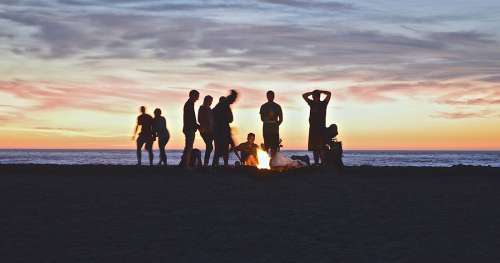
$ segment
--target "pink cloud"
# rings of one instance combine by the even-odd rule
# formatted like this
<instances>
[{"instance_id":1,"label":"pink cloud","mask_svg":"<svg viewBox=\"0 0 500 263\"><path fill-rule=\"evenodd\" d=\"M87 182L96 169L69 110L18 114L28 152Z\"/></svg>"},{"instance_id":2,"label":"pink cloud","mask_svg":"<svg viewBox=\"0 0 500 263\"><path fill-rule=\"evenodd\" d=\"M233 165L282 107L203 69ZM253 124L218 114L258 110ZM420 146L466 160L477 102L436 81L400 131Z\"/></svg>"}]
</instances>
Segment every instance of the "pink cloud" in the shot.
<instances>
[{"instance_id":1,"label":"pink cloud","mask_svg":"<svg viewBox=\"0 0 500 263\"><path fill-rule=\"evenodd\" d=\"M439 118L452 119L452 120L456 119L477 118L486 118L494 116L494 112L489 110L481 110L483 111L469 112L458 111L456 112L438 112L435 114L430 116L432 117ZM500 115L497 115L498 118Z\"/></svg>"},{"instance_id":2,"label":"pink cloud","mask_svg":"<svg viewBox=\"0 0 500 263\"><path fill-rule=\"evenodd\" d=\"M237 102L237 107L244 108L253 108L258 107L267 101L266 96L267 89L249 87L238 85L230 85L215 83L209 83L202 89L205 91L216 94L216 96L225 96L229 90L233 89L239 92L239 98ZM288 104L292 101L288 94L276 92L276 98L277 102L283 105ZM210 95L214 96L213 94Z\"/></svg>"},{"instance_id":3,"label":"pink cloud","mask_svg":"<svg viewBox=\"0 0 500 263\"><path fill-rule=\"evenodd\" d=\"M367 103L374 103L396 101L402 98L418 98L416 97L430 98L434 101L439 104L471 106L476 105L500 105L500 87L494 86L485 86L467 82L451 83L429 82L418 82L420 83L409 84L407 83L397 84L354 86L348 87L346 91L341 92L340 98L348 99L352 99Z\"/></svg>"},{"instance_id":4,"label":"pink cloud","mask_svg":"<svg viewBox=\"0 0 500 263\"><path fill-rule=\"evenodd\" d=\"M109 112L125 112L123 105L149 103L161 103L165 101L177 101L186 97L185 91L181 90L158 89L141 87L132 82L127 82L122 79L108 79L104 79L109 83L99 83L94 85L68 84L63 84L43 81L37 82L29 82L20 80L10 81L0 81L0 92L11 94L17 97L32 101L37 105L26 108L29 110L49 110L57 108L75 108Z\"/></svg>"}]
</instances>

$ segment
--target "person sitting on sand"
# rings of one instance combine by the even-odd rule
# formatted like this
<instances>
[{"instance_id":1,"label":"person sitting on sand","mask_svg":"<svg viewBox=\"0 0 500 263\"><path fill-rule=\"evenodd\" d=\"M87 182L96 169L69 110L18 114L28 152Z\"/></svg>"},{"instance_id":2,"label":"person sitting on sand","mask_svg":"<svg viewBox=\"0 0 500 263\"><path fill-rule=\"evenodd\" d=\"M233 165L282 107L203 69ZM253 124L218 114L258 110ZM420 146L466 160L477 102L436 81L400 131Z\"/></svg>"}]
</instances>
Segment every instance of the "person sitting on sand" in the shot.
<instances>
[{"instance_id":1,"label":"person sitting on sand","mask_svg":"<svg viewBox=\"0 0 500 263\"><path fill-rule=\"evenodd\" d=\"M165 148L170 138L170 134L167 128L166 120L162 115L161 117L162 112L161 109L157 108L154 112L153 128L154 136L159 139L158 140L158 145L160 152L160 158L159 165L167 165L167 158Z\"/></svg>"},{"instance_id":2,"label":"person sitting on sand","mask_svg":"<svg viewBox=\"0 0 500 263\"><path fill-rule=\"evenodd\" d=\"M135 137L138 131L138 127L141 126L141 130L138 137L136 142L137 144L137 150L136 150L138 165L141 165L142 161L142 148L145 144L145 148L148 152L149 156L150 165L153 165L153 155L152 146L155 139L153 129L153 119L150 115L146 113L146 109L145 106L141 106L140 109L141 115L137 116L137 121L132 139L135 140Z\"/></svg>"},{"instance_id":3,"label":"person sitting on sand","mask_svg":"<svg viewBox=\"0 0 500 263\"><path fill-rule=\"evenodd\" d=\"M310 107L309 124L310 124L309 129L308 150L313 151L314 163L316 165L318 165L320 160L320 152L322 148L326 142L323 141L323 135L326 125L326 117L327 107L329 102L331 98L331 92L318 90L313 90L315 91L304 93L303 98ZM326 98L322 101L321 98L321 94L325 94ZM312 95L312 99L310 98Z\"/></svg>"},{"instance_id":4,"label":"person sitting on sand","mask_svg":"<svg viewBox=\"0 0 500 263\"><path fill-rule=\"evenodd\" d=\"M258 145L254 143L255 141L255 134L253 133L249 133L247 137L247 141L244 143L239 144L239 145L234 148L235 151L240 151L241 155L241 161L243 165L252 166L256 166L258 165L257 154Z\"/></svg>"},{"instance_id":5,"label":"person sitting on sand","mask_svg":"<svg viewBox=\"0 0 500 263\"><path fill-rule=\"evenodd\" d=\"M325 130L324 137L325 144L321 152L322 165L335 168L338 170L342 170L344 166L342 159L343 151L341 142L337 141L336 137L338 134L338 128L336 124L332 124L327 128Z\"/></svg>"}]
</instances>

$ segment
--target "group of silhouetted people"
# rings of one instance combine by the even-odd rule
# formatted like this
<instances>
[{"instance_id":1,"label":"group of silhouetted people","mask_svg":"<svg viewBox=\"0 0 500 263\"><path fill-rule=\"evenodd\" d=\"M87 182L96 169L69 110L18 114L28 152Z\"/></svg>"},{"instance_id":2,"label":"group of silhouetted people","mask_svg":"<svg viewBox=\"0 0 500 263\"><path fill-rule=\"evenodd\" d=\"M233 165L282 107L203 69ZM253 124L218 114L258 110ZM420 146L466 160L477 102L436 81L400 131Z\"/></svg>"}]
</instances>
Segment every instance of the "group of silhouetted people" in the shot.
<instances>
[{"instance_id":1,"label":"group of silhouetted people","mask_svg":"<svg viewBox=\"0 0 500 263\"><path fill-rule=\"evenodd\" d=\"M212 109L213 97L209 95L205 96L202 104L198 110L198 119L195 112L195 103L199 100L200 94L197 90L191 90L183 108L183 131L185 138L185 145L181 161L179 165L187 168L191 167L208 166L213 151L212 166L218 166L221 157L225 166L229 166L229 154L232 150L240 160L240 164L254 166L258 165L257 151L259 147L255 142L255 133L248 134L246 143L236 145L233 139L230 125L233 121L233 115L231 107L238 97L238 93L233 89L228 96L220 97L218 102ZM326 117L327 107L331 97L331 93L327 91L314 90L303 94L304 99L310 107L308 150L313 152L314 164L335 165L342 165L342 145L335 140L338 133L336 124L326 127ZM140 109L141 113L138 117L133 139L137 133L140 125L141 129L137 141L137 158L139 166L142 161L141 153L143 146L148 152L150 165L153 165L153 142L157 140L160 152L160 165L167 165L167 158L165 149L170 137L166 122L160 109L155 109L153 118L147 114L144 105ZM266 92L267 100L260 108L260 116L263 123L263 134L264 142L262 146L263 150L270 153L271 158L280 150L281 141L279 129L283 121L283 112L281 106L275 102L275 95L273 91ZM193 148L197 130L205 143L205 151L203 161L201 157L201 151ZM321 100L322 93L326 99Z\"/></svg>"}]
</instances>

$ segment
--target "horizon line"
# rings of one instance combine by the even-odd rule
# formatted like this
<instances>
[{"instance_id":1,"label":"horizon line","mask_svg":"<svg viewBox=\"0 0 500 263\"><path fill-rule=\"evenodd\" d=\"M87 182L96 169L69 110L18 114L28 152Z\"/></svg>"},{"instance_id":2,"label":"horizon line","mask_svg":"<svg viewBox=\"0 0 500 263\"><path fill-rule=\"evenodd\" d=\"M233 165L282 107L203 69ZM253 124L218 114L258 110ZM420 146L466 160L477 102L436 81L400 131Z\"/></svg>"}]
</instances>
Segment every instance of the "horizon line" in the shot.
<instances>
[{"instance_id":1,"label":"horizon line","mask_svg":"<svg viewBox=\"0 0 500 263\"><path fill-rule=\"evenodd\" d=\"M427 152L500 152L500 149L428 149L430 148L424 149L410 149L395 149L391 148L381 149L358 149L355 148L351 149L344 149L344 151L377 151L400 152L414 152L418 151ZM128 150L135 151L135 148L8 148L4 148L0 147L0 151L4 150L19 151L40 150L67 151L107 151ZM283 149L283 151L304 151L309 152L307 148L299 149ZM165 149L168 151L183 151L183 148L174 148L172 149ZM203 147L199 150L205 150ZM157 148L152 150L158 150Z\"/></svg>"}]
</instances>

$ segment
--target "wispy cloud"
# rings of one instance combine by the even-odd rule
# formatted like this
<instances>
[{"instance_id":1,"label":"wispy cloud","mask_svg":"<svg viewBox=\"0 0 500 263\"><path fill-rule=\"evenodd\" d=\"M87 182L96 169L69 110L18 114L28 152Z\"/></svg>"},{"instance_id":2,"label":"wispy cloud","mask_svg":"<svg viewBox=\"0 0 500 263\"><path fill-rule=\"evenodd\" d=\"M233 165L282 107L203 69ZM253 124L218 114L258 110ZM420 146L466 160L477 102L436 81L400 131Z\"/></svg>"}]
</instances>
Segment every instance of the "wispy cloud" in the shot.
<instances>
[{"instance_id":1,"label":"wispy cloud","mask_svg":"<svg viewBox=\"0 0 500 263\"><path fill-rule=\"evenodd\" d=\"M461 111L451 112L438 112L432 115L431 116L431 117L438 118L442 118L446 119L457 120L473 118L481 118L498 117L498 115L495 116L494 112L489 110L480 110L482 111L478 111L470 112L472 111L466 112Z\"/></svg>"}]
</instances>

